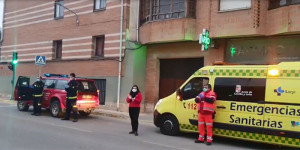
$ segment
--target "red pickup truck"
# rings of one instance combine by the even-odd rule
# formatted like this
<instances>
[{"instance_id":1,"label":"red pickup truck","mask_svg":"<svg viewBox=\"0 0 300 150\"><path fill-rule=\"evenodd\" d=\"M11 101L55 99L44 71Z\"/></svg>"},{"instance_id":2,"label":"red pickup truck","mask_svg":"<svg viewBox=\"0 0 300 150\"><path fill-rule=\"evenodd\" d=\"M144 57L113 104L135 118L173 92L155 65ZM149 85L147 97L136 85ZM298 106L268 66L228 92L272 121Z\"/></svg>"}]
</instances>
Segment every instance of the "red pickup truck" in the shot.
<instances>
[{"instance_id":1,"label":"red pickup truck","mask_svg":"<svg viewBox=\"0 0 300 150\"><path fill-rule=\"evenodd\" d=\"M68 75L52 74L45 74L42 80L45 84L43 92L42 104L42 108L46 108L46 109L50 110L52 117L61 117L66 109L66 94L65 87L69 81ZM75 80L79 83L77 98L77 107L80 114L84 116L88 116L93 110L99 107L99 92L95 85L94 80L88 79L83 79L79 78ZM32 103L32 88L30 88L30 78L22 76L20 76L17 81L14 93L14 97L17 102L17 106L20 111L27 111Z\"/></svg>"}]
</instances>

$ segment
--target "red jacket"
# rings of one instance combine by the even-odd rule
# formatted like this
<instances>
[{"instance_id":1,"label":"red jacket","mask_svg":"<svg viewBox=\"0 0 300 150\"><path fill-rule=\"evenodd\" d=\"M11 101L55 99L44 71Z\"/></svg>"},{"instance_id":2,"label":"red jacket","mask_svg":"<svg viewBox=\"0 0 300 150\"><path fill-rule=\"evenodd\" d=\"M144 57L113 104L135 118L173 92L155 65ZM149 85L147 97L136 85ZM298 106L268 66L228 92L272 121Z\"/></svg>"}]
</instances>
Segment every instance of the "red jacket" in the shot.
<instances>
[{"instance_id":1,"label":"red jacket","mask_svg":"<svg viewBox=\"0 0 300 150\"><path fill-rule=\"evenodd\" d=\"M214 92L210 90L210 91L205 92L201 92L197 98L201 100L199 101L198 106L199 113L204 114L214 114L214 110L215 106L216 96L215 92ZM209 98L210 99L214 101L212 103L206 102L205 98ZM200 99L200 96L201 94L204 96Z\"/></svg>"},{"instance_id":2,"label":"red jacket","mask_svg":"<svg viewBox=\"0 0 300 150\"><path fill-rule=\"evenodd\" d=\"M126 101L127 101L128 104L129 102L129 107L140 107L140 106L142 99L142 94L139 92L135 97L134 99L130 99L128 94Z\"/></svg>"}]
</instances>

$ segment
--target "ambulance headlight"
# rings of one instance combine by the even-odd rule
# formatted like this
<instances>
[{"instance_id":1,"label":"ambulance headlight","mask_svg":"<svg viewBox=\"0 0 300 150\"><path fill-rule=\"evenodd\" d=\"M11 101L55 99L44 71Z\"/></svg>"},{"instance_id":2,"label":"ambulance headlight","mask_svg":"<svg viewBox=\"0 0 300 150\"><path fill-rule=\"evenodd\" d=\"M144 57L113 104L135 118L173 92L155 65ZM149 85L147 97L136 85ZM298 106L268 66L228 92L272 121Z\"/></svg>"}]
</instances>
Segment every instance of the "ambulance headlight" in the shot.
<instances>
[{"instance_id":1,"label":"ambulance headlight","mask_svg":"<svg viewBox=\"0 0 300 150\"><path fill-rule=\"evenodd\" d=\"M160 99L156 104L154 108L155 111L156 109L161 103L163 99Z\"/></svg>"}]
</instances>

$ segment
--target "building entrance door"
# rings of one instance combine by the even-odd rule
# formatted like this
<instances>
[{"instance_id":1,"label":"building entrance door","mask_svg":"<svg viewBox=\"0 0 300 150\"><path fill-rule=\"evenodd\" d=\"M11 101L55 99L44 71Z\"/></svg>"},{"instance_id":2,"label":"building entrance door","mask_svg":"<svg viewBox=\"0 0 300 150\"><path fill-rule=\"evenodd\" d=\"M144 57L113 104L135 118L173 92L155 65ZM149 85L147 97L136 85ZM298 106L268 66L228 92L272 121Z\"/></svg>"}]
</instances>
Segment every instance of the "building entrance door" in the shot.
<instances>
[{"instance_id":1,"label":"building entrance door","mask_svg":"<svg viewBox=\"0 0 300 150\"><path fill-rule=\"evenodd\" d=\"M185 58L183 59L161 59L160 62L160 71L159 92L159 98L163 98L173 93L174 92L187 80L195 71L204 66L204 58Z\"/></svg>"}]
</instances>

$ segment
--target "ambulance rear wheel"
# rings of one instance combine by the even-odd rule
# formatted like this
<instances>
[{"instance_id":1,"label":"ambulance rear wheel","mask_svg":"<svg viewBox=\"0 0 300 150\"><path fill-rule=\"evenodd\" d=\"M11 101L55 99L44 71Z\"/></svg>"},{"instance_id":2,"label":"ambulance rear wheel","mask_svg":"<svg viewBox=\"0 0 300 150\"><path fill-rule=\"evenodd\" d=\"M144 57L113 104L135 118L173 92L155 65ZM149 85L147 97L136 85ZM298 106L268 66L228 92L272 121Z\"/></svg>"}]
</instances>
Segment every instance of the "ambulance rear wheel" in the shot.
<instances>
[{"instance_id":1,"label":"ambulance rear wheel","mask_svg":"<svg viewBox=\"0 0 300 150\"><path fill-rule=\"evenodd\" d=\"M167 116L163 116L161 120L160 129L161 133L166 134L164 135L169 135L173 136L178 134L179 132L179 124L175 116L171 115L165 115Z\"/></svg>"},{"instance_id":2,"label":"ambulance rear wheel","mask_svg":"<svg viewBox=\"0 0 300 150\"><path fill-rule=\"evenodd\" d=\"M29 105L25 103L27 102L23 101L21 101L21 100L17 102L17 106L19 111L27 111L29 109Z\"/></svg>"}]
</instances>

